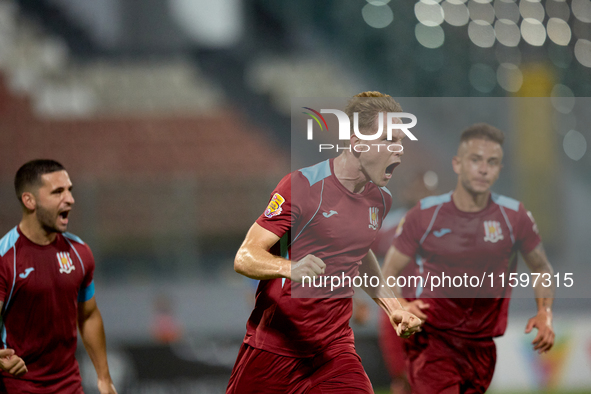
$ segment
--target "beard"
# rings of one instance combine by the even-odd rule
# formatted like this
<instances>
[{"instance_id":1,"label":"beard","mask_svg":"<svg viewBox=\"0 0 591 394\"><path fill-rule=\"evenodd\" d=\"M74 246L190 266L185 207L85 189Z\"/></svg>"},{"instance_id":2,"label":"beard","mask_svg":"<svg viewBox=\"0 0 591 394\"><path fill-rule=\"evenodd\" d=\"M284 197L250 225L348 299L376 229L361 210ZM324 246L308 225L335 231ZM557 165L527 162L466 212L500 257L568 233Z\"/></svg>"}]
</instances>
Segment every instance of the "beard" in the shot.
<instances>
[{"instance_id":1,"label":"beard","mask_svg":"<svg viewBox=\"0 0 591 394\"><path fill-rule=\"evenodd\" d=\"M55 232L57 233L61 233L66 230L61 230L56 227L56 217L48 210L43 207L38 205L35 210L35 214L37 219L41 225L44 230L49 233Z\"/></svg>"}]
</instances>

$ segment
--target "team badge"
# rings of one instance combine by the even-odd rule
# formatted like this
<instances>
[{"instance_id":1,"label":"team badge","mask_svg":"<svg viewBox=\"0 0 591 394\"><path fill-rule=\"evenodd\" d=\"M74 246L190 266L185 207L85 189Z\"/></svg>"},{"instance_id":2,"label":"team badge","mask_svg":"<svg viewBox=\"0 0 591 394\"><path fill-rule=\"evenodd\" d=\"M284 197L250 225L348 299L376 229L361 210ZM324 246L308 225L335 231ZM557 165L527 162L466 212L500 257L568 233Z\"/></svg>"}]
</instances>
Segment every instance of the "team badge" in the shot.
<instances>
[{"instance_id":1,"label":"team badge","mask_svg":"<svg viewBox=\"0 0 591 394\"><path fill-rule=\"evenodd\" d=\"M489 242L494 243L504 239L499 221L484 221L484 229L485 233L484 240Z\"/></svg>"},{"instance_id":2,"label":"team badge","mask_svg":"<svg viewBox=\"0 0 591 394\"><path fill-rule=\"evenodd\" d=\"M369 222L370 220L369 228L375 230L377 230L378 226L378 215L379 209L376 207L370 207L369 210Z\"/></svg>"},{"instance_id":3,"label":"team badge","mask_svg":"<svg viewBox=\"0 0 591 394\"><path fill-rule=\"evenodd\" d=\"M271 218L278 215L282 212L282 208L281 207L285 200L279 193L275 193L272 198L264 212L264 216L268 218Z\"/></svg>"},{"instance_id":4,"label":"team badge","mask_svg":"<svg viewBox=\"0 0 591 394\"><path fill-rule=\"evenodd\" d=\"M73 269L74 271L75 267L71 259L69 252L58 252L57 255L58 262L60 267L59 272L69 274Z\"/></svg>"}]
</instances>

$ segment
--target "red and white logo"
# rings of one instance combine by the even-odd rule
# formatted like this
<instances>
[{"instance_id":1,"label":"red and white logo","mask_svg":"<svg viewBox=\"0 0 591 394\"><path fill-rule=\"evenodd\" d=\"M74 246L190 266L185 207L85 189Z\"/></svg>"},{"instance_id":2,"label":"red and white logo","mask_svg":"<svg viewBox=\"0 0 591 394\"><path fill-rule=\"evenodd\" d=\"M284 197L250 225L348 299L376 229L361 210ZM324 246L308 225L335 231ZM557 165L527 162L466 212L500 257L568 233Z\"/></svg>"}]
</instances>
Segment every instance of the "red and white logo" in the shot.
<instances>
[{"instance_id":1,"label":"red and white logo","mask_svg":"<svg viewBox=\"0 0 591 394\"><path fill-rule=\"evenodd\" d=\"M485 232L484 241L495 243L499 241L504 239L499 221L484 221L484 230Z\"/></svg>"},{"instance_id":2,"label":"red and white logo","mask_svg":"<svg viewBox=\"0 0 591 394\"><path fill-rule=\"evenodd\" d=\"M369 210L369 222L370 220L369 228L375 230L377 230L378 226L378 216L379 208L375 207L370 207Z\"/></svg>"},{"instance_id":3,"label":"red and white logo","mask_svg":"<svg viewBox=\"0 0 591 394\"><path fill-rule=\"evenodd\" d=\"M59 272L69 274L73 269L74 271L75 267L71 259L69 252L58 252L57 255L58 262L60 267Z\"/></svg>"}]
</instances>

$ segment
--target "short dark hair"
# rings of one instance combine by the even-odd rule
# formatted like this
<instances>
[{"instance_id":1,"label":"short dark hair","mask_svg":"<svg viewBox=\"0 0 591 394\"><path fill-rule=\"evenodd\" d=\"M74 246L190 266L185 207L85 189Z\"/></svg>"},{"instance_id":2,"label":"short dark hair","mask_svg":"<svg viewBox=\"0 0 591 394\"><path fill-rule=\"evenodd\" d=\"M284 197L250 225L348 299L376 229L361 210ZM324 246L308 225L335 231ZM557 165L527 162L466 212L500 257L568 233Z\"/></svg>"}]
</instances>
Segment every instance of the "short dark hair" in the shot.
<instances>
[{"instance_id":1,"label":"short dark hair","mask_svg":"<svg viewBox=\"0 0 591 394\"><path fill-rule=\"evenodd\" d=\"M479 123L472 125L463 131L460 138L460 143L466 142L473 139L483 139L492 141L497 143L502 146L504 141L504 136L503 132L495 127L485 123Z\"/></svg>"},{"instance_id":2,"label":"short dark hair","mask_svg":"<svg viewBox=\"0 0 591 394\"><path fill-rule=\"evenodd\" d=\"M36 159L38 160L33 160L26 163L19 168L16 174L14 182L16 194L19 201L20 201L23 193L28 186L37 186L41 185L41 176L45 174L52 173L58 171L65 170L63 165L56 161L48 159Z\"/></svg>"}]
</instances>

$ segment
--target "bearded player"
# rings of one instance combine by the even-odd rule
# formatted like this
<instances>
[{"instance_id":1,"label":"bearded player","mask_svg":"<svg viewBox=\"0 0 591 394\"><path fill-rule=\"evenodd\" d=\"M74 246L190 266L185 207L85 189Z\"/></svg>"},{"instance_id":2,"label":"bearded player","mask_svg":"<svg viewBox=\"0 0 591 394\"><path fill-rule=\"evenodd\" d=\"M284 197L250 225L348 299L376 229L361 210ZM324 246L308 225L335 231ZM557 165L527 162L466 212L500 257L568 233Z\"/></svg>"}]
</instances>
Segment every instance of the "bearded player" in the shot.
<instances>
[{"instance_id":1,"label":"bearded player","mask_svg":"<svg viewBox=\"0 0 591 394\"><path fill-rule=\"evenodd\" d=\"M405 342L408 377L413 393L429 394L484 393L492 380L496 361L496 350L493 338L502 335L506 329L511 289L507 281L501 284L499 276L509 277L510 273L516 272L517 252L521 253L529 269L540 276L534 289L538 313L528 321L525 332L530 333L534 327L538 330L533 342L533 349L541 353L550 350L554 342L551 311L554 295L554 283L541 279L552 275L553 271L548 261L533 217L519 201L493 193L489 190L498 178L502 166L504 134L488 124L475 124L462 133L458 150L452 162L454 171L458 176L456 188L447 194L425 198L409 211L398 230L392 246L388 252L383 269L384 275L395 276L416 256L421 263L422 278L448 276L487 277L481 287L455 288L450 284L431 288L432 281L417 291L418 299L411 302L401 298L401 303L425 322L423 331Z\"/></svg>"},{"instance_id":2,"label":"bearded player","mask_svg":"<svg viewBox=\"0 0 591 394\"><path fill-rule=\"evenodd\" d=\"M103 321L95 300L93 275L95 264L90 248L76 236L66 232L69 214L74 203L70 178L62 165L52 160L34 160L23 165L17 172L15 179L15 190L23 211L22 221L0 240L0 304L2 312L2 338L4 353L0 353L0 392L13 393L47 393L76 394L83 393L78 364L75 358L77 339L77 325L84 344L97 372L99 393L104 394L116 394L108 369Z\"/></svg>"},{"instance_id":3,"label":"bearded player","mask_svg":"<svg viewBox=\"0 0 591 394\"><path fill-rule=\"evenodd\" d=\"M342 286L333 298L328 290L308 291L302 281L306 277L312 278L343 274L350 277L366 274L380 278L380 286L363 288L386 312L399 336L409 336L420 328L420 319L403 309L387 286L381 287L385 282L370 247L393 201L385 186L391 177L393 169L400 163L401 149L385 149L385 145L400 144L405 134L397 128L389 141L385 132L376 143L383 144L381 149L374 148L359 154L357 145L364 143L354 134L350 139L350 150L345 150L336 158L293 172L282 179L271 195L269 206L250 229L235 258L235 270L248 277L260 280L254 309L247 323L247 331L231 376L227 393L374 393L354 346L353 332L349 326L352 308L353 287ZM376 134L380 120L386 125L386 112L402 112L399 104L392 98L377 92L365 92L351 98L345 111L353 125L354 113L359 113L359 131Z\"/></svg>"}]
</instances>

